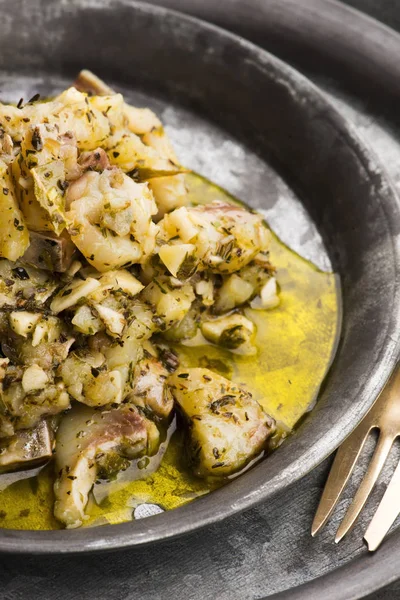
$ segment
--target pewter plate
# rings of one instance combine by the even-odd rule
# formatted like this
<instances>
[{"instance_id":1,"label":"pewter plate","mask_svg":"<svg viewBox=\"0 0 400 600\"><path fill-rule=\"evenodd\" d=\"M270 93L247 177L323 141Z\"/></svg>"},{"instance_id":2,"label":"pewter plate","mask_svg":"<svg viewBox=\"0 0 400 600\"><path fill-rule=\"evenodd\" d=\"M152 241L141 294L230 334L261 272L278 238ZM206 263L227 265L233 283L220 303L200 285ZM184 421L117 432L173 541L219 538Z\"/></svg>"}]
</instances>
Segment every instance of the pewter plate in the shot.
<instances>
[{"instance_id":1,"label":"pewter plate","mask_svg":"<svg viewBox=\"0 0 400 600\"><path fill-rule=\"evenodd\" d=\"M386 380L398 356L399 294L399 242L400 218L395 193L373 154L364 146L348 124L309 81L270 54L218 28L164 9L124 0L71 2L36 0L2 1L4 19L0 23L0 81L3 94L9 99L31 95L32 90L49 94L66 85L80 68L89 67L133 100L152 106L161 113L176 144L182 161L224 186L256 208L267 210L270 222L297 244L296 249L325 266L331 265L341 276L344 309L342 333L337 354L316 407L290 440L265 461L225 487L183 508L130 523L87 530L41 532L0 530L0 550L12 552L60 553L102 550L145 544L177 536L218 521L271 497L310 471L336 448L370 406Z\"/></svg>"}]
</instances>

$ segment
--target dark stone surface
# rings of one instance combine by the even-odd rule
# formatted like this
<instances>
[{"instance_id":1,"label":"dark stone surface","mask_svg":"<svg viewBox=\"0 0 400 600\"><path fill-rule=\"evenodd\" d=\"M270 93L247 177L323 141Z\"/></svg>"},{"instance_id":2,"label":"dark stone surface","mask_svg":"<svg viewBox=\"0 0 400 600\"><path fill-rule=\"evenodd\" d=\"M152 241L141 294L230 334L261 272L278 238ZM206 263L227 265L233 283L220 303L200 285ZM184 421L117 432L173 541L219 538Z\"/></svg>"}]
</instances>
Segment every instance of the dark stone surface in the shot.
<instances>
[{"instance_id":1,"label":"dark stone surface","mask_svg":"<svg viewBox=\"0 0 400 600\"><path fill-rule=\"evenodd\" d=\"M384 23L395 30L400 31L400 8L398 0L344 0L344 3L363 12Z\"/></svg>"},{"instance_id":2,"label":"dark stone surface","mask_svg":"<svg viewBox=\"0 0 400 600\"><path fill-rule=\"evenodd\" d=\"M352 533L337 547L333 542L334 532L365 466L373 445L371 440L370 446L332 520L321 534L314 541L309 535L309 528L329 467L329 459L284 494L268 503L197 534L152 548L109 555L85 557L20 558L2 557L0 564L0 597L5 600L35 599L130 600L195 600L199 599L222 600L256 599L300 584L347 563L354 557L366 553L362 541L362 534L373 512L374 502L381 496L399 455L397 448L379 481L375 494ZM400 171L398 158L400 150L400 133L384 114L370 112L363 101L353 96L345 96L330 79L319 78L317 82L325 88L339 108L354 122L360 135L374 147L400 191ZM395 0L353 0L351 4L366 11L400 29L400 4ZM369 600L394 600L400 597L400 583L395 583L384 590L372 594Z\"/></svg>"}]
</instances>

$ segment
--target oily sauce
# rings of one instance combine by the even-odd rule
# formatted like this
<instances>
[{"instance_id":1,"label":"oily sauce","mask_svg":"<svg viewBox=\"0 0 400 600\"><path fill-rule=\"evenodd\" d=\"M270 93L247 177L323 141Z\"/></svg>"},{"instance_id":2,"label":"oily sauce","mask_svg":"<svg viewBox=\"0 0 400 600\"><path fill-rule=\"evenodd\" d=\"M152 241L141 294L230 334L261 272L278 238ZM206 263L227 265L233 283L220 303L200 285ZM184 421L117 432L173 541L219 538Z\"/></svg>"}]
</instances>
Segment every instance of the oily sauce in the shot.
<instances>
[{"instance_id":1,"label":"oily sauce","mask_svg":"<svg viewBox=\"0 0 400 600\"><path fill-rule=\"evenodd\" d=\"M321 384L334 356L340 325L340 297L339 282L336 274L323 272L284 245L277 237L273 236L270 251L271 262L277 269L277 278L280 289L280 306L270 311L246 310L246 316L255 322L257 329L256 340L258 355L249 357L237 355L211 345L195 347L173 346L179 354L182 365L208 367L227 377L244 384L265 409L278 422L278 433L273 444L278 445L294 428L299 419L313 407ZM135 508L144 503L156 504L164 510L173 509L211 491L226 482L201 480L192 475L186 466L183 434L179 430L173 433L160 465L156 471L149 474L148 459L139 459L133 481L108 484L105 493L102 484L96 485L87 508L88 519L84 526L127 521L132 520ZM0 527L20 529L57 529L62 526L53 518L53 465L49 464L35 476L20 480L0 491ZM228 193L197 175L191 174L186 177L192 201L204 204L216 199L235 201Z\"/></svg>"}]
</instances>

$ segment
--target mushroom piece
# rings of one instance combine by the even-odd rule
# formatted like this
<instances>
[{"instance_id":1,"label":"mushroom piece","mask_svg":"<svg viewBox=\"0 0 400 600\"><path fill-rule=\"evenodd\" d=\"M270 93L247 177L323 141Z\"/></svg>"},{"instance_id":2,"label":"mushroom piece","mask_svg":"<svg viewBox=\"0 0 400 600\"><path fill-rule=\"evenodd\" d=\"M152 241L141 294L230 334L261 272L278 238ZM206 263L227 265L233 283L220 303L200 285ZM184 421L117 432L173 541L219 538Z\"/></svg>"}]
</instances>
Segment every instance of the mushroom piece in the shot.
<instances>
[{"instance_id":1,"label":"mushroom piece","mask_svg":"<svg viewBox=\"0 0 400 600\"><path fill-rule=\"evenodd\" d=\"M88 69L82 69L79 73L74 83L75 88L80 91L92 94L101 95L111 95L115 93L108 85Z\"/></svg>"},{"instance_id":2,"label":"mushroom piece","mask_svg":"<svg viewBox=\"0 0 400 600\"><path fill-rule=\"evenodd\" d=\"M76 252L76 248L68 234L64 232L59 236L51 232L40 232L30 231L30 244L24 254L21 258L21 262L31 265L40 269L44 269L49 271L64 272L68 270L74 258Z\"/></svg>"},{"instance_id":3,"label":"mushroom piece","mask_svg":"<svg viewBox=\"0 0 400 600\"><path fill-rule=\"evenodd\" d=\"M211 342L232 351L234 350L239 351L243 354L254 354L256 349L252 342L255 328L253 322L242 315L237 313L233 313L212 319L203 321L201 325L201 332L206 339Z\"/></svg>"},{"instance_id":4,"label":"mushroom piece","mask_svg":"<svg viewBox=\"0 0 400 600\"><path fill-rule=\"evenodd\" d=\"M257 401L252 398L251 394L225 378L207 369L199 368L181 368L168 379L172 394L189 426L189 447L193 469L198 476L228 476L240 470L265 449L267 439L275 430L275 422L263 409Z\"/></svg>"},{"instance_id":5,"label":"mushroom piece","mask_svg":"<svg viewBox=\"0 0 400 600\"><path fill-rule=\"evenodd\" d=\"M151 455L156 451L159 441L159 433L155 424L139 414L135 407L127 405L108 411L98 411L76 404L63 419L57 432L56 445L56 467L58 474L54 487L56 501L54 511L55 517L69 528L79 527L85 519L85 510L89 493L98 477L111 478L119 471L127 468L130 460L143 455Z\"/></svg>"},{"instance_id":6,"label":"mushroom piece","mask_svg":"<svg viewBox=\"0 0 400 600\"><path fill-rule=\"evenodd\" d=\"M0 473L5 472L31 468L45 462L51 458L54 446L54 435L53 430L50 424L47 420L41 420L34 428L21 430L15 433L12 437L2 440L0 447Z\"/></svg>"}]
</instances>

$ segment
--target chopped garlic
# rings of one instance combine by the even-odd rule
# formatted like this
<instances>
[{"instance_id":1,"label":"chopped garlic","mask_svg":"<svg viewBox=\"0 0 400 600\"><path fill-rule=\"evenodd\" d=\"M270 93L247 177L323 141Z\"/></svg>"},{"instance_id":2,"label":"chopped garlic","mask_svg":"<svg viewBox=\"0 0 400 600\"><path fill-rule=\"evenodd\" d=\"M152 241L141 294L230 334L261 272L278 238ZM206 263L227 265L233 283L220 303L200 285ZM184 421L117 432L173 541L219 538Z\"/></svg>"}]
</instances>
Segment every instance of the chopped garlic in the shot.
<instances>
[{"instance_id":1,"label":"chopped garlic","mask_svg":"<svg viewBox=\"0 0 400 600\"><path fill-rule=\"evenodd\" d=\"M197 236L199 232L198 228L194 225L190 217L190 215L186 207L181 207L164 216L164 227L169 236L172 237L178 235L183 242L187 243Z\"/></svg>"},{"instance_id":2,"label":"chopped garlic","mask_svg":"<svg viewBox=\"0 0 400 600\"><path fill-rule=\"evenodd\" d=\"M279 299L276 279L272 276L265 284L261 290L260 295L253 299L250 304L251 308L258 310L272 309L279 305L280 301Z\"/></svg>"},{"instance_id":3,"label":"chopped garlic","mask_svg":"<svg viewBox=\"0 0 400 600\"><path fill-rule=\"evenodd\" d=\"M21 336L26 337L33 332L35 325L41 320L42 316L41 314L24 311L12 311L9 316L10 326L13 331Z\"/></svg>"},{"instance_id":4,"label":"chopped garlic","mask_svg":"<svg viewBox=\"0 0 400 600\"><path fill-rule=\"evenodd\" d=\"M90 307L86 305L81 305L77 310L71 322L79 332L83 333L87 335L93 335L102 329L102 324L101 320L92 314Z\"/></svg>"},{"instance_id":5,"label":"chopped garlic","mask_svg":"<svg viewBox=\"0 0 400 600\"><path fill-rule=\"evenodd\" d=\"M103 275L101 277L99 281L102 286L105 285L110 286L115 291L121 290L127 294L133 297L137 295L144 287L142 283L128 271L125 269L120 269L115 271L110 271Z\"/></svg>"},{"instance_id":6,"label":"chopped garlic","mask_svg":"<svg viewBox=\"0 0 400 600\"><path fill-rule=\"evenodd\" d=\"M53 300L50 306L51 310L56 314L73 306L81 299L85 298L101 285L98 280L89 277L83 281L76 279L70 284L64 287L56 296Z\"/></svg>"},{"instance_id":7,"label":"chopped garlic","mask_svg":"<svg viewBox=\"0 0 400 600\"><path fill-rule=\"evenodd\" d=\"M214 301L214 288L213 284L211 280L201 280L196 283L195 287L195 291L197 295L202 296L202 301L205 306L209 306L213 305Z\"/></svg>"},{"instance_id":8,"label":"chopped garlic","mask_svg":"<svg viewBox=\"0 0 400 600\"><path fill-rule=\"evenodd\" d=\"M107 307L100 304L95 304L93 305L99 316L104 323L108 331L112 334L119 336L122 332L126 324L124 317L118 312L112 309Z\"/></svg>"},{"instance_id":9,"label":"chopped garlic","mask_svg":"<svg viewBox=\"0 0 400 600\"><path fill-rule=\"evenodd\" d=\"M232 274L226 279L221 287L218 291L218 297L216 305L216 310L219 312L224 312L232 310L232 309L245 303L254 293L254 288L252 284L236 274Z\"/></svg>"},{"instance_id":10,"label":"chopped garlic","mask_svg":"<svg viewBox=\"0 0 400 600\"><path fill-rule=\"evenodd\" d=\"M173 276L177 278L178 272L184 263L187 258L193 255L195 248L194 244L181 244L169 245L167 244L160 247L159 254L160 258L165 265Z\"/></svg>"},{"instance_id":11,"label":"chopped garlic","mask_svg":"<svg viewBox=\"0 0 400 600\"><path fill-rule=\"evenodd\" d=\"M32 391L41 389L45 388L48 381L48 377L46 373L42 368L37 365L32 365L26 369L23 375L22 380L22 386L25 392L28 393Z\"/></svg>"}]
</instances>

